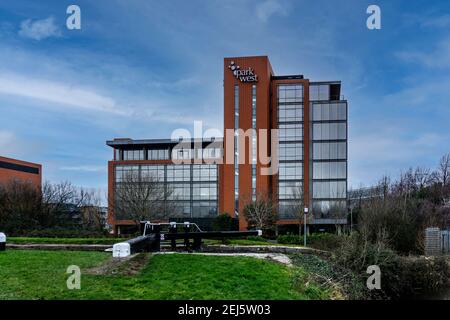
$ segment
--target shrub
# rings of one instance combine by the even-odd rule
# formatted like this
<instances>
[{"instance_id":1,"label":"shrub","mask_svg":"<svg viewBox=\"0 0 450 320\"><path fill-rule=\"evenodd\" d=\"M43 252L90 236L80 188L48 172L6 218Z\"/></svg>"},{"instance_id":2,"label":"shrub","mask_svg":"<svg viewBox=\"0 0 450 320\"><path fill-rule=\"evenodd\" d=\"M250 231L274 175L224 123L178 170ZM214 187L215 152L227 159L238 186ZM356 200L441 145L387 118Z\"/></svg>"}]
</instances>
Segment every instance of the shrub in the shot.
<instances>
[{"instance_id":1,"label":"shrub","mask_svg":"<svg viewBox=\"0 0 450 320\"><path fill-rule=\"evenodd\" d=\"M307 245L316 249L321 250L329 251L334 250L340 246L345 236L343 236L327 233L318 233L312 234L307 236ZM296 234L289 233L285 235L279 235L277 238L277 242L283 244L297 244L302 245L304 240L303 237Z\"/></svg>"},{"instance_id":2,"label":"shrub","mask_svg":"<svg viewBox=\"0 0 450 320\"><path fill-rule=\"evenodd\" d=\"M292 281L292 285L293 289L299 292L305 292L311 299L316 300L328 299L330 294L328 290L323 288L315 282L316 279L307 272L302 268L295 268L293 274Z\"/></svg>"},{"instance_id":3,"label":"shrub","mask_svg":"<svg viewBox=\"0 0 450 320\"><path fill-rule=\"evenodd\" d=\"M317 233L309 236L307 236L307 245L316 249L321 250L328 251L332 251L340 247L345 237L346 236L327 233Z\"/></svg>"},{"instance_id":4,"label":"shrub","mask_svg":"<svg viewBox=\"0 0 450 320\"><path fill-rule=\"evenodd\" d=\"M214 231L231 231L232 229L233 223L233 219L230 215L226 213L222 213L215 217L212 223L212 226Z\"/></svg>"},{"instance_id":5,"label":"shrub","mask_svg":"<svg viewBox=\"0 0 450 320\"><path fill-rule=\"evenodd\" d=\"M267 239L263 238L265 237L259 236L249 236L248 235L247 240L252 241L263 242L267 242Z\"/></svg>"},{"instance_id":6,"label":"shrub","mask_svg":"<svg viewBox=\"0 0 450 320\"><path fill-rule=\"evenodd\" d=\"M277 238L277 242L281 244L303 244L303 238L300 236L295 234L289 233L288 233L284 235L279 235Z\"/></svg>"},{"instance_id":7,"label":"shrub","mask_svg":"<svg viewBox=\"0 0 450 320\"><path fill-rule=\"evenodd\" d=\"M323 257L319 257L314 255L294 253L289 255L294 265L302 268L314 276L315 282L319 284L333 294L334 298L341 299L345 298L352 299L362 299L366 298L365 293L366 289L365 284L358 280L354 273L338 268L337 269L333 262Z\"/></svg>"},{"instance_id":8,"label":"shrub","mask_svg":"<svg viewBox=\"0 0 450 320\"><path fill-rule=\"evenodd\" d=\"M374 290L370 291L366 289L365 293L369 298L376 299L398 299L411 297L417 295L439 291L447 286L450 278L450 274L449 267L445 259L441 258L428 259L426 258L410 258L402 257L386 246L384 242L373 243L364 238L361 234L354 234L343 241L342 245L335 253L332 258L333 265L342 272L352 272L355 276L358 286L365 286L368 275L366 272L368 266L373 265L379 266L381 273L381 290Z\"/></svg>"},{"instance_id":9,"label":"shrub","mask_svg":"<svg viewBox=\"0 0 450 320\"><path fill-rule=\"evenodd\" d=\"M104 231L102 232L97 230L81 229L55 227L51 228L28 230L24 230L15 233L11 233L10 236L18 236L37 237L60 238L96 238L108 236L108 232Z\"/></svg>"}]
</instances>

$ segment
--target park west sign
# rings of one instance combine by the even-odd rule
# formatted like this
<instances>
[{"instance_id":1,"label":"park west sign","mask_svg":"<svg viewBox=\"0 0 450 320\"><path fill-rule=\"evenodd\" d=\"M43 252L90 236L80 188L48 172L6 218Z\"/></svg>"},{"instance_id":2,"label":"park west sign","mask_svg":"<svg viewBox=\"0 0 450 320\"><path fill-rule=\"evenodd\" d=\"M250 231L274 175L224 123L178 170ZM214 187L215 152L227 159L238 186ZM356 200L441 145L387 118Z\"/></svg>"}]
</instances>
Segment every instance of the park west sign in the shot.
<instances>
[{"instance_id":1,"label":"park west sign","mask_svg":"<svg viewBox=\"0 0 450 320\"><path fill-rule=\"evenodd\" d=\"M257 82L258 80L258 76L253 72L255 71L251 68L241 69L240 66L236 65L234 61L231 61L229 66L228 67L233 73L236 78L242 82Z\"/></svg>"}]
</instances>

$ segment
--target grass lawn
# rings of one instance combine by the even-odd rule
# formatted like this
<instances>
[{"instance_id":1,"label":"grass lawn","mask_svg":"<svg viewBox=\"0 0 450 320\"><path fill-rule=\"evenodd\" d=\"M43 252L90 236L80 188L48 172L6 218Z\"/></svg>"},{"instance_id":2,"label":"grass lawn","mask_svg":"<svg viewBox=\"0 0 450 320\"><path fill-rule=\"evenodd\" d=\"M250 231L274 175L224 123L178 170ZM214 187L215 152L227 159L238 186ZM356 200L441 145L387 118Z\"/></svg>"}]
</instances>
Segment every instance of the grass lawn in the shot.
<instances>
[{"instance_id":1,"label":"grass lawn","mask_svg":"<svg viewBox=\"0 0 450 320\"><path fill-rule=\"evenodd\" d=\"M248 257L208 256L181 254L153 255L138 273L132 275L118 274L85 274L87 269L107 263L111 259L110 254L98 252L60 251L8 250L0 253L0 299L306 299L329 298L329 293L319 288L312 282L308 286L298 284L299 280L298 275L305 276L305 271L300 268L291 268L272 262ZM77 265L82 269L81 290L68 290L66 286L67 275L66 268L70 265Z\"/></svg>"},{"instance_id":2,"label":"grass lawn","mask_svg":"<svg viewBox=\"0 0 450 320\"><path fill-rule=\"evenodd\" d=\"M19 244L98 244L111 245L123 241L128 240L125 238L106 238L108 237L102 238L57 238L35 237L8 237L7 240L8 243Z\"/></svg>"},{"instance_id":3,"label":"grass lawn","mask_svg":"<svg viewBox=\"0 0 450 320\"><path fill-rule=\"evenodd\" d=\"M266 241L253 240L245 239L227 239L225 244L233 245L239 245L248 246L255 245L284 246L299 247L303 247L302 245L290 244L283 244ZM215 245L219 245L224 244L221 240L218 240L207 239L203 240L205 244Z\"/></svg>"},{"instance_id":4,"label":"grass lawn","mask_svg":"<svg viewBox=\"0 0 450 320\"><path fill-rule=\"evenodd\" d=\"M7 238L8 243L19 244L97 244L112 245L119 242L127 240L127 238L59 238L31 237L11 237ZM227 239L227 244L234 245L263 245L280 246L284 246L301 247L301 245L289 244L281 244L264 241L244 239ZM204 244L223 244L222 240L204 239ZM178 241L181 245L182 240Z\"/></svg>"}]
</instances>

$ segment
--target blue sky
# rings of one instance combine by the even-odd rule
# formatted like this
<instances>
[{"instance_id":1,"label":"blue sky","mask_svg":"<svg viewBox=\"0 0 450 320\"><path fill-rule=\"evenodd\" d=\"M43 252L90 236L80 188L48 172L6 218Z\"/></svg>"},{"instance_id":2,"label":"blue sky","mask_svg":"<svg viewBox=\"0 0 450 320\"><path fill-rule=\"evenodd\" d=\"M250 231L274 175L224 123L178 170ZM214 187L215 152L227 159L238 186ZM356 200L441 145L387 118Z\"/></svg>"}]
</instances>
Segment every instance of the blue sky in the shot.
<instances>
[{"instance_id":1,"label":"blue sky","mask_svg":"<svg viewBox=\"0 0 450 320\"><path fill-rule=\"evenodd\" d=\"M349 186L374 183L382 174L395 175L410 166L435 167L441 155L450 151L450 3L446 1L333 1L264 0L207 1L113 1L28 1L0 1L0 154L44 164L44 179L54 182L69 180L77 185L107 190L107 162L113 155L104 142L115 137L146 138L166 138L177 128L193 129L193 120L202 120L205 126L222 129L223 102L222 83L222 60L224 56L268 55L277 75L299 73L312 80L342 80L344 96L349 102ZM371 31L366 28L366 8L371 4L379 4L382 14L382 29ZM82 30L68 30L65 25L67 16L66 9L72 3L81 7Z\"/></svg>"}]
</instances>

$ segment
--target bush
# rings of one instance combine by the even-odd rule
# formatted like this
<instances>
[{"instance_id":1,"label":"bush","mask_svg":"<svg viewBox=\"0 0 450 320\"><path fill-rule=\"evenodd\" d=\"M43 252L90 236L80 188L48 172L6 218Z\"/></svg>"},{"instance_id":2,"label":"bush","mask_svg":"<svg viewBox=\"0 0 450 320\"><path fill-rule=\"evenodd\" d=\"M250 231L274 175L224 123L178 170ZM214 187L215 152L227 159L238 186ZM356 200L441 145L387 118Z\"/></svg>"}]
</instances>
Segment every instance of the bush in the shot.
<instances>
[{"instance_id":1,"label":"bush","mask_svg":"<svg viewBox=\"0 0 450 320\"><path fill-rule=\"evenodd\" d=\"M448 264L445 258L441 257L427 258L423 257L413 258L409 258L403 257L401 261L402 272L401 277L403 284L403 289L404 295L409 296L420 294L433 293L438 292L447 286L450 278L450 272Z\"/></svg>"},{"instance_id":2,"label":"bush","mask_svg":"<svg viewBox=\"0 0 450 320\"><path fill-rule=\"evenodd\" d=\"M266 239L261 236L249 236L248 235L247 240L252 241L263 242L267 242L267 239Z\"/></svg>"},{"instance_id":3,"label":"bush","mask_svg":"<svg viewBox=\"0 0 450 320\"><path fill-rule=\"evenodd\" d=\"M288 233L284 235L279 235L277 238L277 242L281 244L303 244L303 237L300 236L295 234L289 233Z\"/></svg>"},{"instance_id":4,"label":"bush","mask_svg":"<svg viewBox=\"0 0 450 320\"><path fill-rule=\"evenodd\" d=\"M95 238L104 237L109 235L107 231L102 232L97 230L81 229L64 228L58 227L51 228L28 230L21 230L20 232L10 233L9 236L18 236L35 237L58 238Z\"/></svg>"},{"instance_id":5,"label":"bush","mask_svg":"<svg viewBox=\"0 0 450 320\"><path fill-rule=\"evenodd\" d=\"M328 233L318 233L307 236L307 245L316 249L321 250L328 251L332 251L340 247L343 242L345 238L345 236Z\"/></svg>"},{"instance_id":6,"label":"bush","mask_svg":"<svg viewBox=\"0 0 450 320\"><path fill-rule=\"evenodd\" d=\"M448 265L444 258L436 258L432 259L422 258L407 258L399 255L381 242L376 243L372 243L359 234L354 234L344 240L341 246L335 253L332 258L333 265L343 273L350 272L354 274L359 286L365 286L368 275L366 272L368 266L373 265L379 266L381 273L381 290L364 290L367 297L373 299L396 299L407 298L426 293L437 292L446 287L450 278L450 273Z\"/></svg>"},{"instance_id":7,"label":"bush","mask_svg":"<svg viewBox=\"0 0 450 320\"><path fill-rule=\"evenodd\" d=\"M231 231L232 229L233 223L233 219L230 215L226 213L222 213L214 218L212 225L214 231Z\"/></svg>"},{"instance_id":8,"label":"bush","mask_svg":"<svg viewBox=\"0 0 450 320\"><path fill-rule=\"evenodd\" d=\"M316 279L309 273L302 268L295 268L293 273L293 277L292 284L293 289L299 292L305 292L311 299L316 300L321 300L328 299L330 294L329 290L323 288L316 283Z\"/></svg>"},{"instance_id":9,"label":"bush","mask_svg":"<svg viewBox=\"0 0 450 320\"><path fill-rule=\"evenodd\" d=\"M294 265L302 268L314 276L314 281L334 294L332 295L337 299L341 299L345 298L350 299L364 299L366 290L365 283L360 282L353 273L335 267L334 263L323 257L319 257L314 255L295 253L289 255Z\"/></svg>"},{"instance_id":10,"label":"bush","mask_svg":"<svg viewBox=\"0 0 450 320\"><path fill-rule=\"evenodd\" d=\"M313 248L320 250L330 251L334 250L340 246L345 236L341 236L333 234L327 233L316 233L307 236L307 245ZM277 238L277 242L281 244L296 244L303 245L303 241L304 241L303 237L296 234L289 233L285 235L279 235Z\"/></svg>"}]
</instances>

